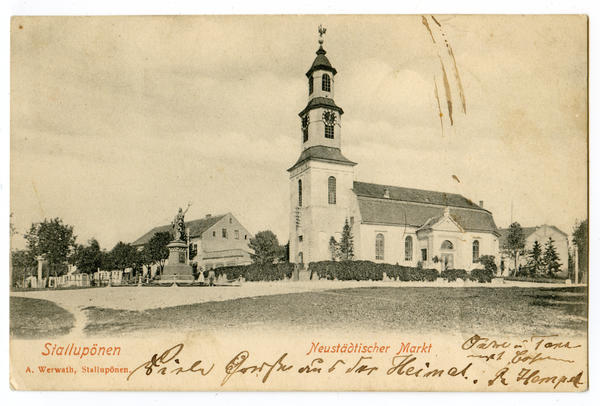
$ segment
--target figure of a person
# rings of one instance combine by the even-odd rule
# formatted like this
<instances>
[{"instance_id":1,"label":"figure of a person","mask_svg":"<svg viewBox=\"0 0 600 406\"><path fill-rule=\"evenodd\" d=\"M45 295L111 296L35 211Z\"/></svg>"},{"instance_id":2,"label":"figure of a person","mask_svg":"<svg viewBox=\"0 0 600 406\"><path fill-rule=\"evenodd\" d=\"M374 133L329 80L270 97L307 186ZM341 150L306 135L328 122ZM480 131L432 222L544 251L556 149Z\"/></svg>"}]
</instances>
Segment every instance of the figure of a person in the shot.
<instances>
[{"instance_id":1,"label":"figure of a person","mask_svg":"<svg viewBox=\"0 0 600 406\"><path fill-rule=\"evenodd\" d=\"M185 233L185 225L184 218L191 205L190 201L185 211L180 207L178 212L173 221L174 233L174 240L183 240Z\"/></svg>"}]
</instances>

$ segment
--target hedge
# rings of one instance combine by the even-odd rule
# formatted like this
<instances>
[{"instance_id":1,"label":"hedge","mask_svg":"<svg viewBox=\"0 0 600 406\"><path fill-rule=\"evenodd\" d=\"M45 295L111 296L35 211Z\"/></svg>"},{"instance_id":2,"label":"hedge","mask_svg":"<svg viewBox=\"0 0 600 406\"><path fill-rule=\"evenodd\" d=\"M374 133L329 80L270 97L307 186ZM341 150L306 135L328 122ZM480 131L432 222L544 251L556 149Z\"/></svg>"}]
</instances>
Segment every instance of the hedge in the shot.
<instances>
[{"instance_id":1,"label":"hedge","mask_svg":"<svg viewBox=\"0 0 600 406\"><path fill-rule=\"evenodd\" d=\"M402 281L434 281L439 277L439 272L435 269L427 269L388 264L375 263L371 261L321 261L309 263L309 268L311 272L311 278L315 278L331 280L335 279L343 281L352 280L360 281L365 280L382 281L384 272L388 278Z\"/></svg>"},{"instance_id":2,"label":"hedge","mask_svg":"<svg viewBox=\"0 0 600 406\"><path fill-rule=\"evenodd\" d=\"M215 276L218 277L224 274L226 275L228 280L234 280L243 277L248 281L274 281L283 280L286 278L291 278L293 273L294 267L294 263L277 263L279 264L260 265L256 264L224 267L214 269ZM205 277L207 276L207 271L204 271Z\"/></svg>"}]
</instances>

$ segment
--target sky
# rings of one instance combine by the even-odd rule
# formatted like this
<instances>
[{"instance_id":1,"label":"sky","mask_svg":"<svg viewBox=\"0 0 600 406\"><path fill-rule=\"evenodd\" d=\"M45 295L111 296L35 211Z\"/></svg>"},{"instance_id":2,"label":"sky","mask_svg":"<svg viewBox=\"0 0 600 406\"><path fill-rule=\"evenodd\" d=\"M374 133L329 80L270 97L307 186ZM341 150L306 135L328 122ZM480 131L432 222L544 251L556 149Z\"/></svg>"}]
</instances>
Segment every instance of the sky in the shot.
<instances>
[{"instance_id":1,"label":"sky","mask_svg":"<svg viewBox=\"0 0 600 406\"><path fill-rule=\"evenodd\" d=\"M79 244L96 237L102 248L111 249L118 241L131 242L156 226L170 223L178 208L192 202L186 221L231 212L252 233L272 229L283 245L288 240L289 172L301 153L300 113L308 101L306 73L316 55L319 24L327 29L323 45L336 72L334 100L345 112L341 120L342 153L356 163L356 180L382 184L462 194L491 211L499 228L517 220L524 227L551 223L570 235L576 222L587 218L587 23L582 16L462 16L422 14L407 16L310 16L98 17L13 18L11 22L10 205L13 224L20 234L10 240L14 248L24 248L23 234L35 222L57 217L73 227Z\"/></svg>"}]
</instances>

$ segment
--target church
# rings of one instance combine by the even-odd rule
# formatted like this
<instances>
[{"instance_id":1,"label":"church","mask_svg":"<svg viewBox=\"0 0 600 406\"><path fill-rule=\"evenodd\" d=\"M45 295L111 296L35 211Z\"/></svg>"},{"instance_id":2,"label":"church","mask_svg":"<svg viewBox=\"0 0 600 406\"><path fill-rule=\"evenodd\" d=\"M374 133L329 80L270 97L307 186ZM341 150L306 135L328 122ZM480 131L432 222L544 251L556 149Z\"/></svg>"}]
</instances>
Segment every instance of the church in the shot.
<instances>
[{"instance_id":1,"label":"church","mask_svg":"<svg viewBox=\"0 0 600 406\"><path fill-rule=\"evenodd\" d=\"M473 270L481 267L477 259L484 255L492 255L499 261L499 232L491 212L483 208L483 202L476 204L462 195L361 182L355 179L354 167L358 164L344 157L341 148L341 119L344 112L334 101L336 69L332 66L323 47L322 30L315 60L306 74L308 81L308 104L299 114L301 121L300 143L301 147L300 157L288 171L290 179L290 261L299 264L303 269L308 263L333 259L328 245L332 235L339 243L346 220L352 229L354 259L416 267L420 261L424 268Z\"/></svg>"}]
</instances>

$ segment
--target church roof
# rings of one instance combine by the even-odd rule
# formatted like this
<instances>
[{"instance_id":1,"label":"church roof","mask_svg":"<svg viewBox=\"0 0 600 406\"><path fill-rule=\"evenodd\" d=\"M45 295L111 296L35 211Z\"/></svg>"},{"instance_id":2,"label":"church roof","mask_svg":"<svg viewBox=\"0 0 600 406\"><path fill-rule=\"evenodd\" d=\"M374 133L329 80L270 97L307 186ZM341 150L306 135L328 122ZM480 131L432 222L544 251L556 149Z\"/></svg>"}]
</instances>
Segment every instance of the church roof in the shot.
<instances>
[{"instance_id":1,"label":"church roof","mask_svg":"<svg viewBox=\"0 0 600 406\"><path fill-rule=\"evenodd\" d=\"M312 109L320 107L328 108L339 111L340 115L344 113L342 109L335 104L334 100L324 97L315 97L309 101L307 105L299 115L301 117L307 112Z\"/></svg>"},{"instance_id":2,"label":"church roof","mask_svg":"<svg viewBox=\"0 0 600 406\"><path fill-rule=\"evenodd\" d=\"M288 171L288 173L304 162L313 159L324 161L334 162L352 166L357 164L349 160L343 156L339 148L338 148L317 145L304 150L298 160Z\"/></svg>"},{"instance_id":3,"label":"church roof","mask_svg":"<svg viewBox=\"0 0 600 406\"><path fill-rule=\"evenodd\" d=\"M453 220L466 231L483 231L498 234L498 230L491 213L475 204L461 195L438 192L381 185L359 182L354 182L354 192L357 196L359 209L363 223L383 224L409 226L423 228L436 223L443 216L445 208L449 207L449 213ZM389 194L389 198L383 197Z\"/></svg>"},{"instance_id":4,"label":"church roof","mask_svg":"<svg viewBox=\"0 0 600 406\"><path fill-rule=\"evenodd\" d=\"M201 237L204 232L206 231L227 215L220 215L218 216L213 216L206 218L185 222L186 229L189 229L190 238L194 238ZM156 234L160 232L172 232L173 226L171 224L160 226L154 228L130 244L133 246L141 246L146 244Z\"/></svg>"},{"instance_id":5,"label":"church roof","mask_svg":"<svg viewBox=\"0 0 600 406\"><path fill-rule=\"evenodd\" d=\"M332 72L334 76L337 72L336 69L332 67L328 59L325 55L326 51L320 46L319 50L316 52L317 56L308 72L305 74L308 78L314 71L319 70L324 70Z\"/></svg>"}]
</instances>

